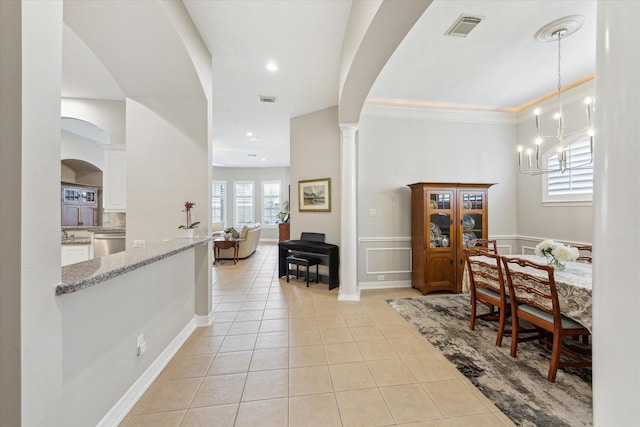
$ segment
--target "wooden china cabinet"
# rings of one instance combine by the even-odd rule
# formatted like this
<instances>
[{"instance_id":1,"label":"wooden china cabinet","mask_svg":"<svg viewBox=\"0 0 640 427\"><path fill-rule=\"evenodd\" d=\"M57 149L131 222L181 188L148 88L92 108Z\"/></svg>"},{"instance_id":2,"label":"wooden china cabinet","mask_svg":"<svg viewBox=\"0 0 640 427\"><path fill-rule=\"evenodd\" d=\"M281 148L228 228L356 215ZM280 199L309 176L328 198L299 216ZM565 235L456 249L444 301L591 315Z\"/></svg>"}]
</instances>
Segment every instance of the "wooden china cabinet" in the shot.
<instances>
[{"instance_id":1,"label":"wooden china cabinet","mask_svg":"<svg viewBox=\"0 0 640 427\"><path fill-rule=\"evenodd\" d=\"M411 232L412 242L412 286L425 294L436 291L460 292L464 266L464 248L470 239L488 239L488 188L494 184L430 183L423 182L407 185L411 188L412 218Z\"/></svg>"}]
</instances>

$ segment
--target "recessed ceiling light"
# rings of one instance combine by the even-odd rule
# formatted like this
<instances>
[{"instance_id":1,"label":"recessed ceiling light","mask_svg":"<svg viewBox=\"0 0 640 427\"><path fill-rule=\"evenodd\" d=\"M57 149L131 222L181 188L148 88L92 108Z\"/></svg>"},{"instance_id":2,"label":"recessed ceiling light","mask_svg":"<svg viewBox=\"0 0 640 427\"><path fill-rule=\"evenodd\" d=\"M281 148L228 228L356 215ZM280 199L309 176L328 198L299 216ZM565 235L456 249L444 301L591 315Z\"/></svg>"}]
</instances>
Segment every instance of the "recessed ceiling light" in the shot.
<instances>
[{"instance_id":1,"label":"recessed ceiling light","mask_svg":"<svg viewBox=\"0 0 640 427\"><path fill-rule=\"evenodd\" d=\"M276 72L278 69L278 65L274 62L271 61L266 64L266 69L270 72Z\"/></svg>"},{"instance_id":2,"label":"recessed ceiling light","mask_svg":"<svg viewBox=\"0 0 640 427\"><path fill-rule=\"evenodd\" d=\"M260 161L265 162L266 160L266 158L261 158Z\"/></svg>"},{"instance_id":3,"label":"recessed ceiling light","mask_svg":"<svg viewBox=\"0 0 640 427\"><path fill-rule=\"evenodd\" d=\"M248 137L253 137L253 133L251 132L246 132L245 136L246 135Z\"/></svg>"}]
</instances>

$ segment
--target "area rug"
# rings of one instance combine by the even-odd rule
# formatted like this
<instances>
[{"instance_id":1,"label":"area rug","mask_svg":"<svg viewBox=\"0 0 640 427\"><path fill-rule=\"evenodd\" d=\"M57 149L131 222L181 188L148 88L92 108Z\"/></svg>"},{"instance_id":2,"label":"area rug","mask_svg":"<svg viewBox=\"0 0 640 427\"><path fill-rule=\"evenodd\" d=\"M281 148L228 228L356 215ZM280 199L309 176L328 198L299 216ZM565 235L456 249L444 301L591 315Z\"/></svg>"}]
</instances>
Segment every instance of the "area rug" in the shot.
<instances>
[{"instance_id":1,"label":"area rug","mask_svg":"<svg viewBox=\"0 0 640 427\"><path fill-rule=\"evenodd\" d=\"M501 347L495 346L497 323L477 319L474 331L469 330L470 302L469 295L432 296L386 300L390 305L414 326L486 396L518 426L592 426L592 394L591 369L559 368L555 384L547 381L550 351L534 341L519 344L517 358L512 358L509 353L511 341L510 336L505 336Z\"/></svg>"}]
</instances>

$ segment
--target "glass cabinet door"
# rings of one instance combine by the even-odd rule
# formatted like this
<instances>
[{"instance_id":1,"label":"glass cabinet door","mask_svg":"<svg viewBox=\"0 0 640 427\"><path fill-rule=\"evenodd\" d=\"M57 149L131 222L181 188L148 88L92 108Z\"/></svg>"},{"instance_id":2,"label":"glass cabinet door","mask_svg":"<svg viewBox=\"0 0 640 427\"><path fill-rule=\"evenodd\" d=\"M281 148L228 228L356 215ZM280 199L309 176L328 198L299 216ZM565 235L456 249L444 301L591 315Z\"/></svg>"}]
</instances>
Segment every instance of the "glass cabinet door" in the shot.
<instances>
[{"instance_id":1,"label":"glass cabinet door","mask_svg":"<svg viewBox=\"0 0 640 427\"><path fill-rule=\"evenodd\" d=\"M462 247L466 247L469 241L475 239L482 239L487 237L486 225L486 219L484 214L486 207L486 192L464 191L460 193L460 199L459 203L461 215L461 238Z\"/></svg>"},{"instance_id":2,"label":"glass cabinet door","mask_svg":"<svg viewBox=\"0 0 640 427\"><path fill-rule=\"evenodd\" d=\"M453 200L453 192L428 192L427 217L429 221L429 248L447 248L451 246L451 232Z\"/></svg>"}]
</instances>

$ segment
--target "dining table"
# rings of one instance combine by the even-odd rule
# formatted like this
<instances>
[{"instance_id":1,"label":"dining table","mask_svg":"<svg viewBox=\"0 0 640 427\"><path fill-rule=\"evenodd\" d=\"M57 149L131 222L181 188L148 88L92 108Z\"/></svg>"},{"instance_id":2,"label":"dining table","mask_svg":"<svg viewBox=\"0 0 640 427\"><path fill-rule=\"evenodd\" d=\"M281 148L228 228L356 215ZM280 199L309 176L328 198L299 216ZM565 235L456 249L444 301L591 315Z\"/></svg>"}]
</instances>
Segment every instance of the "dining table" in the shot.
<instances>
[{"instance_id":1,"label":"dining table","mask_svg":"<svg viewBox=\"0 0 640 427\"><path fill-rule=\"evenodd\" d=\"M554 269L554 278L557 290L561 313L585 326L591 333L592 329L592 264L584 262L566 262L564 269ZM522 258L540 264L547 264L546 258L543 258L536 255L526 255L507 255L508 258ZM468 268L465 266L462 283L462 292L470 293L470 283L468 275ZM492 258L484 257L488 263L492 262ZM511 265L509 267L516 270L520 267ZM506 287L507 280L505 276L504 281ZM504 274L504 266L502 269Z\"/></svg>"}]
</instances>

